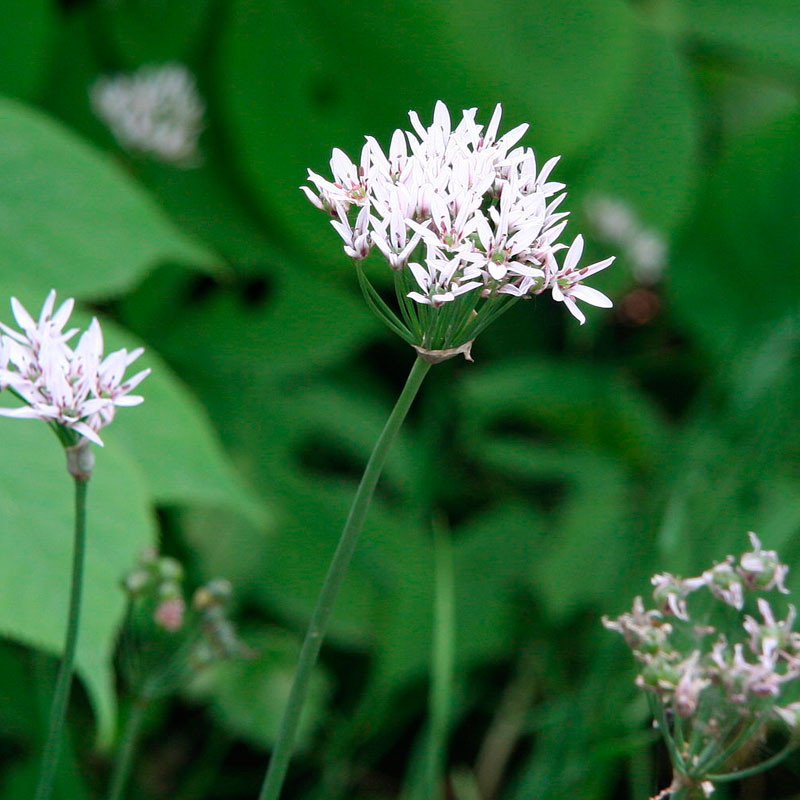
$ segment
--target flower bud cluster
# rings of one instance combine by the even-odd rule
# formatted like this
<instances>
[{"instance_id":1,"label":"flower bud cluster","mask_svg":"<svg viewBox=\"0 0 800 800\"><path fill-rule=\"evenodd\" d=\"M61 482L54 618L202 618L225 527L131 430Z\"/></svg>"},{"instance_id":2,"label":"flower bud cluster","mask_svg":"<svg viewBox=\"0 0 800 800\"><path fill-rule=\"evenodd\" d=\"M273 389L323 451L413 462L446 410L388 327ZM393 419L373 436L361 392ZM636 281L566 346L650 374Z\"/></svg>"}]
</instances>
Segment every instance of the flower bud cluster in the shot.
<instances>
[{"instance_id":1,"label":"flower bud cluster","mask_svg":"<svg viewBox=\"0 0 800 800\"><path fill-rule=\"evenodd\" d=\"M114 419L117 407L139 405L143 400L142 396L129 394L150 372L148 368L125 380L124 372L143 352L142 347L129 352L123 348L103 358L103 337L99 323L94 318L73 349L69 343L78 332L77 328L65 329L75 302L70 298L55 311L56 292L51 290L36 321L15 297L11 299L12 310L20 331L0 322L0 389L9 389L27 405L16 408L0 408L0 415L22 418L39 418L56 426L66 446L73 446L86 440L102 445L98 431Z\"/></svg>"},{"instance_id":2,"label":"flower bud cluster","mask_svg":"<svg viewBox=\"0 0 800 800\"><path fill-rule=\"evenodd\" d=\"M477 124L475 108L465 110L455 128L445 103L436 103L432 125L426 129L415 112L409 114L413 131L395 130L387 155L375 139L367 136L357 164L337 148L330 162L332 181L310 170L307 176L315 189L301 187L313 204L333 217L332 224L344 241L345 254L356 260L364 259L376 247L394 270L409 275L402 286L404 295L417 304L438 308L469 294L474 305L478 298L523 297L549 292L582 323L586 320L576 301L609 308L612 301L582 281L613 263L613 258L579 268L584 239L578 235L569 247L558 242L569 214L559 209L565 197L564 184L550 178L558 156L538 165L532 149L517 145L529 126L525 123L498 137L502 108L497 106L487 127ZM567 250L562 263L558 263L557 252Z\"/></svg>"},{"instance_id":3,"label":"flower bud cluster","mask_svg":"<svg viewBox=\"0 0 800 800\"><path fill-rule=\"evenodd\" d=\"M718 773L724 762L714 762L714 754L725 753L730 758L730 741L738 741L741 748L768 719L782 719L794 732L800 720L800 703L786 704L784 698L790 687L800 689L800 634L792 629L797 615L791 604L785 619L777 619L768 600L760 596L754 597L759 617L743 614L739 624L730 629L730 612L723 613L724 605L742 612L749 596L757 593L788 592L784 583L788 570L774 551L764 550L756 534L749 533L752 549L737 559L731 556L695 577L684 579L665 573L652 577L655 608L647 610L641 597L634 599L633 610L614 619L603 618L604 627L620 633L640 664L636 684L650 693L663 709L662 724L675 719L674 731L662 731L668 740L677 739L670 751L679 754L675 769L698 784L712 773ZM692 617L692 607L703 607L702 619ZM709 624L719 618L721 624Z\"/></svg>"},{"instance_id":4,"label":"flower bud cluster","mask_svg":"<svg viewBox=\"0 0 800 800\"><path fill-rule=\"evenodd\" d=\"M167 631L176 632L183 628L186 605L184 600L182 584L184 575L182 565L174 558L159 555L153 550L149 549L143 552L138 565L123 578L123 588L131 600L142 599L152 599L155 604L153 619L157 626Z\"/></svg>"},{"instance_id":5,"label":"flower bud cluster","mask_svg":"<svg viewBox=\"0 0 800 800\"><path fill-rule=\"evenodd\" d=\"M123 630L121 651L129 684L146 688L149 693L170 691L189 679L191 675L216 660L249 656L249 650L239 639L228 612L233 592L229 581L221 579L213 580L195 590L190 607L186 604L183 585L184 573L182 565L175 558L160 556L154 549L147 549L142 554L137 565L124 576L122 586L129 599L128 619Z\"/></svg>"}]
</instances>

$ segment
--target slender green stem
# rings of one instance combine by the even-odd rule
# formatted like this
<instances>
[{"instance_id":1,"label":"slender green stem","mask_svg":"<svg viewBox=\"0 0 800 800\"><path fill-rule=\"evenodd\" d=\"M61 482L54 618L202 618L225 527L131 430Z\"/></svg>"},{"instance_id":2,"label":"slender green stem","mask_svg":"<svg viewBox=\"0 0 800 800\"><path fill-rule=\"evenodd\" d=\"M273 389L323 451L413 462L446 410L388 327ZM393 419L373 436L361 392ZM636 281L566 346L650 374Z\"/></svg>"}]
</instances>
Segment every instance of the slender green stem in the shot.
<instances>
[{"instance_id":1,"label":"slender green stem","mask_svg":"<svg viewBox=\"0 0 800 800\"><path fill-rule=\"evenodd\" d=\"M417 357L404 387L369 458L334 555L329 567L301 649L297 669L259 800L278 800L294 747L297 731L315 663L328 626L337 595L355 549L375 489L391 446L430 367L428 362Z\"/></svg>"},{"instance_id":2,"label":"slender green stem","mask_svg":"<svg viewBox=\"0 0 800 800\"><path fill-rule=\"evenodd\" d=\"M454 669L455 631L455 599L453 554L448 532L440 522L435 522L434 528L435 589L433 639L431 666L430 711L427 787L427 799L434 800L443 796L443 778L445 770L446 752Z\"/></svg>"},{"instance_id":3,"label":"slender green stem","mask_svg":"<svg viewBox=\"0 0 800 800\"><path fill-rule=\"evenodd\" d=\"M108 800L120 800L128 783L140 732L149 700L148 694L144 692L135 698L123 732L123 735L115 756L109 787Z\"/></svg>"},{"instance_id":4,"label":"slender green stem","mask_svg":"<svg viewBox=\"0 0 800 800\"><path fill-rule=\"evenodd\" d=\"M75 478L75 524L71 587L66 640L51 707L48 734L43 755L35 796L35 800L50 800L62 741L62 735L69 698L79 629L86 536L86 498L88 481Z\"/></svg>"},{"instance_id":5,"label":"slender green stem","mask_svg":"<svg viewBox=\"0 0 800 800\"><path fill-rule=\"evenodd\" d=\"M717 783L729 782L743 779L767 770L771 768L779 763L800 746L800 742L791 739L784 748L770 758L752 767L735 772L717 775L711 774L705 776L711 781Z\"/></svg>"}]
</instances>

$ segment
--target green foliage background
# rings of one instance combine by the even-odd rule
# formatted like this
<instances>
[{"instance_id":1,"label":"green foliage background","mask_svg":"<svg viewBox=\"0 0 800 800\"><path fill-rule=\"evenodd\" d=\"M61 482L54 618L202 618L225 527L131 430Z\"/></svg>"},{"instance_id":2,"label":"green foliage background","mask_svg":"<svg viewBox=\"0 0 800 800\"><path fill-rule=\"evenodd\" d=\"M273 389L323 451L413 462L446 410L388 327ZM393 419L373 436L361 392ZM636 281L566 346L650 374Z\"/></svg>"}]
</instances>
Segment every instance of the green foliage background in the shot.
<instances>
[{"instance_id":1,"label":"green foliage background","mask_svg":"<svg viewBox=\"0 0 800 800\"><path fill-rule=\"evenodd\" d=\"M34 308L52 287L103 319L109 347L144 343L153 374L142 387L148 402L114 422L90 489L88 585L78 668L85 688L72 705L71 740L57 787L62 800L100 797L118 719L113 657L124 602L117 583L144 544L156 542L186 561L191 584L220 575L235 581L238 619L259 660L223 666L152 711L130 797L142 800L255 797L289 684L298 643L367 455L411 364L413 354L369 315L335 233L298 190L308 167L325 174L332 146L354 153L367 132L384 142L414 108L427 120L438 98L454 109L478 106L484 122L498 100L507 126L530 121L527 138L541 159L563 153L557 174L569 183L572 234L584 231L593 256L619 253L618 263L595 282L617 302L615 312L592 311L583 329L552 302L520 303L477 342L474 364L450 362L434 369L391 458L336 613L286 796L300 800L422 799L434 582L432 520L446 520L455 557L456 676L447 762L457 800L470 800L475 776L487 800L645 798L664 785L665 766L634 688L628 653L598 625L601 613L620 613L656 569L688 573L743 547L750 529L800 569L797 411L800 181L800 13L794 0L505 0L496 3L363 0L0 0L0 299L15 295ZM55 442L36 424L5 420L0 440L0 792L9 800L28 798L65 615L69 552L69 487ZM202 165L186 171L123 151L90 109L88 90L100 75L174 60L192 68L207 106ZM599 195L623 201L670 245L661 281L642 285L628 256L591 225L586 206ZM747 790L749 799L796 796L800 760Z\"/></svg>"}]
</instances>

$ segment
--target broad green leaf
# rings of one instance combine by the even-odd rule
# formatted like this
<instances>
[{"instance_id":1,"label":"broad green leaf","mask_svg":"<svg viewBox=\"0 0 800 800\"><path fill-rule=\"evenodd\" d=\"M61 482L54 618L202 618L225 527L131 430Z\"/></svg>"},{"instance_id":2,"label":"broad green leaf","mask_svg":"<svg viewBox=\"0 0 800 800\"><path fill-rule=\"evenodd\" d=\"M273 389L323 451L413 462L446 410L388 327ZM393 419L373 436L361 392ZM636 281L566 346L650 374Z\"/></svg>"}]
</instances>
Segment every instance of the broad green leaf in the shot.
<instances>
[{"instance_id":1,"label":"broad green leaf","mask_svg":"<svg viewBox=\"0 0 800 800\"><path fill-rule=\"evenodd\" d=\"M278 262L264 277L264 299L254 302L234 291L220 291L184 309L165 308L159 347L179 369L210 396L228 405L241 402L243 389L251 388L260 391L262 382L297 375L335 363L349 355L379 327L353 286L352 294L339 289L313 271L298 265L291 266ZM247 386L242 387L242 376L247 376ZM197 352L203 353L202 361L197 359ZM251 408L257 418L261 412Z\"/></svg>"},{"instance_id":2,"label":"broad green leaf","mask_svg":"<svg viewBox=\"0 0 800 800\"><path fill-rule=\"evenodd\" d=\"M0 182L4 188L0 197L0 287L4 293L17 293L24 288L44 292L53 287L81 297L98 298L118 293L134 284L161 261L176 261L207 269L215 265L215 257L172 225L148 194L108 158L45 115L7 99L0 99Z\"/></svg>"},{"instance_id":3,"label":"broad green leaf","mask_svg":"<svg viewBox=\"0 0 800 800\"><path fill-rule=\"evenodd\" d=\"M32 98L39 92L49 66L50 48L55 32L57 21L54 3L50 0L27 0L21 3L16 0L0 0L0 39L3 43L3 54L0 60L0 92L18 97Z\"/></svg>"},{"instance_id":4,"label":"broad green leaf","mask_svg":"<svg viewBox=\"0 0 800 800\"><path fill-rule=\"evenodd\" d=\"M149 63L179 60L186 61L192 56L202 36L212 0L170 0L166 3L156 0L117 0L112 3L100 3L96 10L102 33L127 67L136 67Z\"/></svg>"},{"instance_id":5,"label":"broad green leaf","mask_svg":"<svg viewBox=\"0 0 800 800\"><path fill-rule=\"evenodd\" d=\"M414 108L427 122L437 99L446 100L456 116L463 108L478 107L486 123L497 101L506 104L505 129L527 120L535 131L526 141L536 147L543 158L588 144L610 120L632 75L633 14L622 0L547 0L493 4L473 2L434 5L418 0L402 4L364 0L335 6L318 0L304 6L281 0L266 5L255 0L235 0L221 41L219 91L240 171L256 190L262 206L304 250L333 264L337 249L324 215L311 206L297 188L305 179L307 167L324 172L333 146L355 155L367 133L375 135L386 145L393 129L409 126L407 111ZM348 30L348 41L357 45L342 45L341 30Z\"/></svg>"},{"instance_id":6,"label":"broad green leaf","mask_svg":"<svg viewBox=\"0 0 800 800\"><path fill-rule=\"evenodd\" d=\"M260 526L266 523L268 515L261 502L236 473L200 403L155 352L152 348L146 348L145 353L130 370L149 368L153 370L140 386L140 391L147 400L132 413L120 413L104 435L109 447L119 445L125 448L141 466L146 479L148 491L155 502L159 504L226 508L244 515L253 523ZM104 322L103 327L107 353L124 346L131 350L141 343L129 334Z\"/></svg>"},{"instance_id":7,"label":"broad green leaf","mask_svg":"<svg viewBox=\"0 0 800 800\"><path fill-rule=\"evenodd\" d=\"M37 420L3 419L3 455L0 466L0 584L4 587L0 600L0 633L52 653L60 652L65 634L73 534L72 480L66 471L62 448L45 424ZM121 448L109 447L97 452L97 465L88 490L88 537L83 611L77 659L78 671L84 680L99 720L100 738L107 741L113 725L115 704L111 662L116 630L124 610L124 598L118 582L143 547L155 540L155 523L141 468ZM126 409L126 413L135 414L137 409Z\"/></svg>"},{"instance_id":8,"label":"broad green leaf","mask_svg":"<svg viewBox=\"0 0 800 800\"><path fill-rule=\"evenodd\" d=\"M284 708L290 691L299 653L299 641L283 631L273 628L262 628L242 632L242 639L253 652L253 658L236 658L215 663L196 676L189 690L191 696L209 702L212 714L232 732L249 743L261 748L271 747L276 740ZM308 699L302 713L297 744L299 750L307 747L311 736L322 720L330 692L329 682L322 668L318 667L312 675Z\"/></svg>"},{"instance_id":9,"label":"broad green leaf","mask_svg":"<svg viewBox=\"0 0 800 800\"><path fill-rule=\"evenodd\" d=\"M669 288L675 312L712 353L725 354L763 337L772 323L797 310L800 293L800 241L797 236L794 216L787 209L793 208L800 189L800 160L796 157L800 142L800 116L792 113L761 129L744 132L730 143L704 189L696 214L688 222L676 249L682 255L671 264ZM757 257L741 246L743 231L749 231L757 245ZM768 284L763 281L760 270L769 276Z\"/></svg>"},{"instance_id":10,"label":"broad green leaf","mask_svg":"<svg viewBox=\"0 0 800 800\"><path fill-rule=\"evenodd\" d=\"M643 225L654 226L664 233L685 217L690 212L695 176L698 132L697 114L689 78L682 60L669 41L652 33L643 33L638 44L637 77L629 91L626 104L615 116L581 191L591 196L609 198L627 203Z\"/></svg>"},{"instance_id":11,"label":"broad green leaf","mask_svg":"<svg viewBox=\"0 0 800 800\"><path fill-rule=\"evenodd\" d=\"M543 435L546 440L555 436L578 443L582 447L594 447L618 454L632 463L651 467L665 443L666 425L657 409L621 374L610 374L608 369L584 363L568 363L561 360L528 359L518 358L472 373L464 382L462 401L464 412L464 435L506 428L529 429L533 438Z\"/></svg>"},{"instance_id":12,"label":"broad green leaf","mask_svg":"<svg viewBox=\"0 0 800 800\"><path fill-rule=\"evenodd\" d=\"M788 67L795 71L800 67L800 50L797 45L800 34L800 18L795 0L737 0L733 3L722 0L674 0L676 10L680 13L676 15L678 32L717 48L735 63L745 60L760 65L769 64Z\"/></svg>"}]
</instances>

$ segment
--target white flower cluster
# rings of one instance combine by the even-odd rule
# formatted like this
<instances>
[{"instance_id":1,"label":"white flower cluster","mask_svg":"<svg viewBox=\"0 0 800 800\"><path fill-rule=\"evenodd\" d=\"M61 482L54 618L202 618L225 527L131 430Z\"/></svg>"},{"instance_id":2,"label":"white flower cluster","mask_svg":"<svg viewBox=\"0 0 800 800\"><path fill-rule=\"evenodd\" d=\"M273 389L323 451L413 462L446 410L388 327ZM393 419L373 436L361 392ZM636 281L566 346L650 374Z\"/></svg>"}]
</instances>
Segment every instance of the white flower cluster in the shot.
<instances>
[{"instance_id":1,"label":"white flower cluster","mask_svg":"<svg viewBox=\"0 0 800 800\"><path fill-rule=\"evenodd\" d=\"M697 783L718 773L726 760L734 754L729 747L734 740L743 748L768 717L782 718L792 729L800 728L800 703L782 704L780 699L786 685L800 686L800 633L792 630L797 613L792 605L785 620L776 619L768 600L758 597L757 605L762 621L745 614L738 630L722 632L707 621L713 618L706 613L702 622L692 620L686 598L704 588L714 599L741 612L747 592L787 592L784 582L788 569L773 551L763 549L757 535L749 533L753 550L742 555L737 561L731 556L695 578L681 579L665 573L652 578L657 609L646 610L641 597L635 599L632 611L613 620L603 617L604 626L621 634L641 665L636 684L654 695L666 710L661 727L673 717L683 721L672 730L661 730L667 739L674 737L675 752L681 753L682 762L674 767Z\"/></svg>"},{"instance_id":2,"label":"white flower cluster","mask_svg":"<svg viewBox=\"0 0 800 800\"><path fill-rule=\"evenodd\" d=\"M195 166L199 161L198 139L202 130L205 106L198 92L193 74L181 64L143 66L133 75L119 74L99 78L89 90L93 110L109 127L121 146L149 154L162 161L183 167Z\"/></svg>"},{"instance_id":3,"label":"white flower cluster","mask_svg":"<svg viewBox=\"0 0 800 800\"><path fill-rule=\"evenodd\" d=\"M375 139L367 136L357 166L342 150L334 149L331 161L332 182L309 170L308 176L316 191L301 187L313 204L333 216L332 224L344 241L347 256L363 260L375 246L395 270L409 269L417 287L406 295L417 303L438 307L472 291L485 298L503 295L522 297L549 291L582 323L586 320L576 301L609 308L612 301L597 290L582 284L583 280L613 263L613 257L585 267L577 266L583 250L583 238L577 235L559 266L555 255L568 246L556 242L566 226L567 213L558 210L565 197L564 184L549 179L558 158L552 158L538 169L533 150L517 145L529 126L522 124L498 138L502 108L498 104L486 129L475 121L476 109L467 109L454 129L445 103L437 102L431 127L425 128L414 111L409 114L413 131L394 131L387 157Z\"/></svg>"},{"instance_id":4,"label":"white flower cluster","mask_svg":"<svg viewBox=\"0 0 800 800\"><path fill-rule=\"evenodd\" d=\"M134 406L143 402L143 397L129 394L151 371L146 368L125 381L124 372L143 352L142 347L129 352L123 348L103 358L103 338L99 323L94 318L73 349L68 343L79 331L75 328L64 330L74 306L74 300L69 299L54 312L56 293L51 290L44 304L37 323L16 298L10 299L13 313L21 332L0 322L0 389L9 389L27 405L15 408L0 408L0 415L21 418L37 418L73 431L81 437L102 445L98 431L113 421L117 406Z\"/></svg>"}]
</instances>

